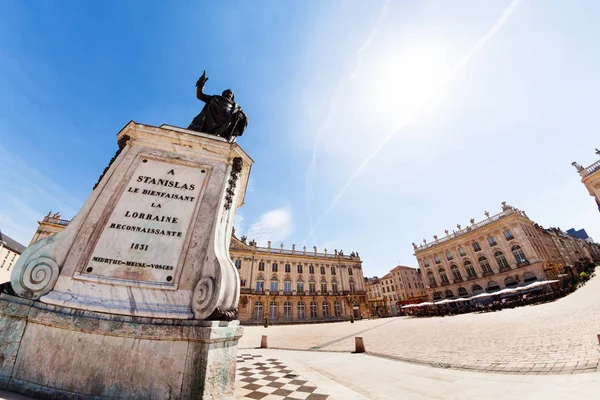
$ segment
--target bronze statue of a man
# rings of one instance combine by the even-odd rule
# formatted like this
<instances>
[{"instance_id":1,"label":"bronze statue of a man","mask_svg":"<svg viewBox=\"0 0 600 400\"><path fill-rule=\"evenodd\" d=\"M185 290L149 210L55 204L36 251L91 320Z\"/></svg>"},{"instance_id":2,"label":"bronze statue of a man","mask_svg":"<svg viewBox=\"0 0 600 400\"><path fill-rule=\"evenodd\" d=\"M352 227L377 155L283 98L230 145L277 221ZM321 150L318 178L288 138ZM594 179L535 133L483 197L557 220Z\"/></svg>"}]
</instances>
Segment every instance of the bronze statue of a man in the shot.
<instances>
[{"instance_id":1,"label":"bronze statue of a man","mask_svg":"<svg viewBox=\"0 0 600 400\"><path fill-rule=\"evenodd\" d=\"M204 70L203 75L199 78L196 84L197 90L196 94L198 99L206 103L201 112L194 119L188 128L199 132L211 134L225 138L230 141L236 137L242 135L247 125L247 118L242 109L234 100L234 95L231 89L224 90L222 95L207 95L202 92L205 84L208 79Z\"/></svg>"}]
</instances>

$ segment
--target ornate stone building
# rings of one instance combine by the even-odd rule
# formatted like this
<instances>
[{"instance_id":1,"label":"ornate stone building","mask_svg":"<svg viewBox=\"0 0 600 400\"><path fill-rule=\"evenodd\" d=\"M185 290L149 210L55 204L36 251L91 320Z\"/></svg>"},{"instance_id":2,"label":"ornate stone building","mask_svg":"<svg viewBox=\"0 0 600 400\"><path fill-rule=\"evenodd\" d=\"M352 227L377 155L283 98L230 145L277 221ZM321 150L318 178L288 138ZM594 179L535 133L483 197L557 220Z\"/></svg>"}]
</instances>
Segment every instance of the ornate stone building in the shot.
<instances>
[{"instance_id":1,"label":"ornate stone building","mask_svg":"<svg viewBox=\"0 0 600 400\"><path fill-rule=\"evenodd\" d=\"M18 259L26 247L11 238L0 231L0 284L10 281L11 269Z\"/></svg>"},{"instance_id":2,"label":"ornate stone building","mask_svg":"<svg viewBox=\"0 0 600 400\"><path fill-rule=\"evenodd\" d=\"M596 162L585 168L578 163L574 162L572 164L578 171L581 177L581 180L587 189L590 195L595 198L596 203L600 211L600 160L596 161ZM596 149L596 154L600 156L600 150Z\"/></svg>"},{"instance_id":3,"label":"ornate stone building","mask_svg":"<svg viewBox=\"0 0 600 400\"><path fill-rule=\"evenodd\" d=\"M369 317L376 316L381 316L387 314L387 300L383 297L381 281L378 277L373 277L371 278L365 278L365 287L367 298L367 312Z\"/></svg>"},{"instance_id":4,"label":"ornate stone building","mask_svg":"<svg viewBox=\"0 0 600 400\"><path fill-rule=\"evenodd\" d=\"M369 313L372 316L376 315L381 316L392 314L393 315L397 314L401 306L406 304L423 302L427 300L427 289L422 280L420 271L411 267L398 265L382 278L374 277L365 280L366 284L367 298Z\"/></svg>"},{"instance_id":5,"label":"ornate stone building","mask_svg":"<svg viewBox=\"0 0 600 400\"><path fill-rule=\"evenodd\" d=\"M327 253L319 253L314 247L312 252L305 249L283 249L283 244L277 248L272 248L271 243L266 247L257 246L253 241L247 243L245 238L239 240L234 236L231 241L230 255L239 272L241 281L241 293L239 307L239 320L246 324L263 323L264 317L268 317L270 323L291 323L322 322L349 319L351 315L359 319L366 311L366 294L361 260L358 254L345 255L341 252Z\"/></svg>"},{"instance_id":6,"label":"ornate stone building","mask_svg":"<svg viewBox=\"0 0 600 400\"><path fill-rule=\"evenodd\" d=\"M38 228L31 241L29 245L30 245L46 237L50 236L59 232L66 228L66 226L71 222L68 220L62 219L60 213L54 213L53 215L51 210L43 219L42 221L38 221Z\"/></svg>"},{"instance_id":7,"label":"ornate stone building","mask_svg":"<svg viewBox=\"0 0 600 400\"><path fill-rule=\"evenodd\" d=\"M434 241L429 243L424 239L424 244L419 246L413 243L416 257L433 300L474 295L487 291L493 291L507 287L513 287L520 283L556 277L559 270L548 257L543 238L540 234L534 222L530 220L524 212L503 202L501 213L491 216L486 212L486 219L477 223L472 218L470 224L463 229L460 224L452 233L446 230L446 236L442 238L434 237Z\"/></svg>"}]
</instances>

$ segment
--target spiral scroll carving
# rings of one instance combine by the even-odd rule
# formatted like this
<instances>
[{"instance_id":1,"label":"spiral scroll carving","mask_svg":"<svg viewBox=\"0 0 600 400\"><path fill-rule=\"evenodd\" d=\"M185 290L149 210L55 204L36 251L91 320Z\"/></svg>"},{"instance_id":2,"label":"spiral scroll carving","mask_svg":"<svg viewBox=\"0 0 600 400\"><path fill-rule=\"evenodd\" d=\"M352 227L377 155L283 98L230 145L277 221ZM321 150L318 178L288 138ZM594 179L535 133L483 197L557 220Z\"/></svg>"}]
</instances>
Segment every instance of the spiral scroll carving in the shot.
<instances>
[{"instance_id":1,"label":"spiral scroll carving","mask_svg":"<svg viewBox=\"0 0 600 400\"><path fill-rule=\"evenodd\" d=\"M203 277L198 282L195 287L192 299L192 308L195 316L199 319L205 318L213 313L215 304L214 299L216 284L215 279L211 277Z\"/></svg>"},{"instance_id":2,"label":"spiral scroll carving","mask_svg":"<svg viewBox=\"0 0 600 400\"><path fill-rule=\"evenodd\" d=\"M31 260L19 271L14 271L11 281L13 289L19 296L36 300L49 292L53 289L60 272L59 267L55 261L48 257L39 257Z\"/></svg>"}]
</instances>

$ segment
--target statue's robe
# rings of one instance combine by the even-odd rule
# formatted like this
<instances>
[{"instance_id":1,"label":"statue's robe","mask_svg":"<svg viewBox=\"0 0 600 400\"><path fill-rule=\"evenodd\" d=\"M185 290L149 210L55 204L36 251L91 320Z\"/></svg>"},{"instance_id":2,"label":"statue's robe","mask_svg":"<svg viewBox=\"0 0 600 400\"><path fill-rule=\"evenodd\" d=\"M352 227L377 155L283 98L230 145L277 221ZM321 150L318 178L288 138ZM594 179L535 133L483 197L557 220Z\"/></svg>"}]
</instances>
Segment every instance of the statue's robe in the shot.
<instances>
[{"instance_id":1,"label":"statue's robe","mask_svg":"<svg viewBox=\"0 0 600 400\"><path fill-rule=\"evenodd\" d=\"M247 118L242 109L238 104L220 95L212 95L206 103L201 112L197 115L189 126L188 129L223 137L229 140L232 137L241 136L247 125Z\"/></svg>"}]
</instances>

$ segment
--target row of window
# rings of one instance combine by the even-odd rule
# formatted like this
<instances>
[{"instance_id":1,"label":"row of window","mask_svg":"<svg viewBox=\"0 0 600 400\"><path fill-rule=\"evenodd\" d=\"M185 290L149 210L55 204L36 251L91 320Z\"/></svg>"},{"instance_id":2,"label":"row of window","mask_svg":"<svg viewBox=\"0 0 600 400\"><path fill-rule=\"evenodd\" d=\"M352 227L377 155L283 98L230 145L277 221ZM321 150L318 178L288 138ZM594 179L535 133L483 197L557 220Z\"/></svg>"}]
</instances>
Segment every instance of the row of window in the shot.
<instances>
[{"instance_id":1,"label":"row of window","mask_svg":"<svg viewBox=\"0 0 600 400\"><path fill-rule=\"evenodd\" d=\"M500 285L494 281L489 281L487 287L485 290L489 293L500 290ZM505 278L504 282L505 286L509 288L517 286L518 282L514 277L510 276ZM537 278L534 274L530 272L526 272L523 276L523 282L528 283L537 280ZM484 290L480 285L474 284L471 289L472 295L477 295L484 292ZM462 287L458 287L457 292L459 297L463 297L468 296L468 292L466 288ZM444 294L446 298L453 298L454 294L452 290L445 290ZM437 291L433 293L434 300L438 300L442 298L442 292Z\"/></svg>"},{"instance_id":2,"label":"row of window","mask_svg":"<svg viewBox=\"0 0 600 400\"><path fill-rule=\"evenodd\" d=\"M273 277L270 282L270 292L279 292L279 282L277 278ZM263 292L265 287L263 278L259 277L256 282L256 292ZM292 293L292 284L291 280L287 279L284 282L283 291L286 293ZM300 293L305 291L303 279L299 278L297 281L296 291ZM315 280L311 277L308 287L309 287L308 291L312 293L317 293ZM320 285L320 291L324 293L328 292L328 285L325 280L321 280ZM339 293L338 286L338 281L333 280L331 284L331 291L335 293ZM349 281L349 289L353 294L356 290L354 281Z\"/></svg>"},{"instance_id":3,"label":"row of window","mask_svg":"<svg viewBox=\"0 0 600 400\"><path fill-rule=\"evenodd\" d=\"M265 271L265 263L261 261L258 266L258 271ZM278 272L278 263L272 263L271 266L272 272ZM291 264L285 264L284 269L285 273L291 273ZM235 260L235 265L237 269L241 269L242 263L240 259ZM303 273L303 265L298 264L297 267L297 273ZM320 268L320 274L325 275L326 273L326 267L322 266ZM313 275L315 270L313 265L309 265L309 273ZM336 275L336 271L335 267L330 267L331 275ZM348 268L348 275L352 276L353 272L352 268Z\"/></svg>"},{"instance_id":4,"label":"row of window","mask_svg":"<svg viewBox=\"0 0 600 400\"><path fill-rule=\"evenodd\" d=\"M279 317L278 303L273 300L269 304L269 312L268 316L270 320L277 320ZM264 315L263 312L263 302L259 300L254 303L254 311L253 315L255 320L262 320ZM289 300L283 303L283 320L292 320L292 304ZM315 301L311 301L309 305L309 319L314 320L319 319L318 306ZM305 303L301 301L296 304L297 320L306 320L305 307ZM321 318L331 318L329 302L323 301L321 305ZM335 300L333 308L333 316L337 317L341 317L342 314L340 301Z\"/></svg>"},{"instance_id":5,"label":"row of window","mask_svg":"<svg viewBox=\"0 0 600 400\"><path fill-rule=\"evenodd\" d=\"M520 246L514 245L511 250L518 265L527 261L525 255ZM493 273L489 262L485 256L481 256L478 260L480 266L483 274L488 274ZM494 256L499 267L501 269L510 267L504 255L501 251L496 251ZM476 272L471 262L467 260L464 264L465 271L467 272L468 278L477 277ZM454 281L462 281L461 273L456 264L452 264L450 268ZM439 277L442 284L448 284L449 280L444 268L443 267L438 270ZM428 271L427 274L428 281L430 286L436 286L436 281L432 271Z\"/></svg>"},{"instance_id":6,"label":"row of window","mask_svg":"<svg viewBox=\"0 0 600 400\"><path fill-rule=\"evenodd\" d=\"M505 240L509 241L515 238L510 230L506 230L504 232ZM496 241L495 237L490 236L487 240L490 247L493 247L497 245L497 241ZM477 242L473 242L472 246L475 252L481 251L481 245ZM453 253L448 249L445 253L446 258L448 261L453 260ZM459 253L461 257L468 255L464 247L459 247ZM434 262L439 265L441 262L439 255L434 255ZM424 258L423 263L426 268L430 265L428 260Z\"/></svg>"}]
</instances>

